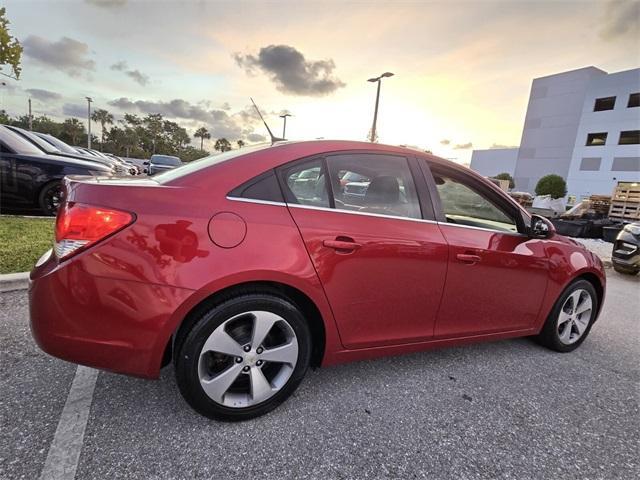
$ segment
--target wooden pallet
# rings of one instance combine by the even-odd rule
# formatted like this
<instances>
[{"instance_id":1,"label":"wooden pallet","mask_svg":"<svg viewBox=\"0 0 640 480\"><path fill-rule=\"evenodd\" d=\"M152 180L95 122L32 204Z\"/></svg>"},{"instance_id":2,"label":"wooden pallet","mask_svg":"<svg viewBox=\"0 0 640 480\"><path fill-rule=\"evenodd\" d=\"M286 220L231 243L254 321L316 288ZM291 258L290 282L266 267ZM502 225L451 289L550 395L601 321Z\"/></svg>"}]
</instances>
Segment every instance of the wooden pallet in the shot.
<instances>
[{"instance_id":1,"label":"wooden pallet","mask_svg":"<svg viewBox=\"0 0 640 480\"><path fill-rule=\"evenodd\" d=\"M636 221L640 221L640 183L632 182L618 182L611 199L611 203L609 211L609 217L617 219Z\"/></svg>"}]
</instances>

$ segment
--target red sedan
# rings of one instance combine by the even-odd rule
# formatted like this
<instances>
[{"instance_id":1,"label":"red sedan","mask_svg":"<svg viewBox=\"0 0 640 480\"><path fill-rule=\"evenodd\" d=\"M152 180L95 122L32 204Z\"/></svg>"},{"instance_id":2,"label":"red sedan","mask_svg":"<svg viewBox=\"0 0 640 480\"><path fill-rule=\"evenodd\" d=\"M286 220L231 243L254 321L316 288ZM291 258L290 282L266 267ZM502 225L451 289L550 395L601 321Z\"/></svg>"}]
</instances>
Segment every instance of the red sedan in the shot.
<instances>
[{"instance_id":1,"label":"red sedan","mask_svg":"<svg viewBox=\"0 0 640 480\"><path fill-rule=\"evenodd\" d=\"M585 340L604 300L605 278L601 261L575 242L556 234L548 220L530 215L501 190L468 169L428 154L397 147L349 141L290 142L239 150L206 158L147 179L67 178L65 202L58 212L54 249L42 257L31 274L30 300L32 333L43 350L62 359L102 369L156 379L162 366L173 362L179 388L187 402L201 414L217 419L240 420L267 413L293 393L310 365L326 365L480 341L534 335L541 344L560 352L572 351ZM348 173L359 180L357 189L341 188L340 180Z\"/></svg>"}]
</instances>

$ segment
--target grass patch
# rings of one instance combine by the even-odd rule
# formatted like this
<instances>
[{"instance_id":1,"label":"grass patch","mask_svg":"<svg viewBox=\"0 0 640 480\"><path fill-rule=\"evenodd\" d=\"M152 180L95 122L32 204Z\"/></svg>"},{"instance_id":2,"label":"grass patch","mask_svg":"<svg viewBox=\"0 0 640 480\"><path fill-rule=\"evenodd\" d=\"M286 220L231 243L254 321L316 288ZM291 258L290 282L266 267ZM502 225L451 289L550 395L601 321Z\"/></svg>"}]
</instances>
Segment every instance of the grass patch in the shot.
<instances>
[{"instance_id":1,"label":"grass patch","mask_svg":"<svg viewBox=\"0 0 640 480\"><path fill-rule=\"evenodd\" d=\"M39 257L52 246L55 222L55 218L29 218L9 216L0 216L0 274L28 271L32 269Z\"/></svg>"}]
</instances>

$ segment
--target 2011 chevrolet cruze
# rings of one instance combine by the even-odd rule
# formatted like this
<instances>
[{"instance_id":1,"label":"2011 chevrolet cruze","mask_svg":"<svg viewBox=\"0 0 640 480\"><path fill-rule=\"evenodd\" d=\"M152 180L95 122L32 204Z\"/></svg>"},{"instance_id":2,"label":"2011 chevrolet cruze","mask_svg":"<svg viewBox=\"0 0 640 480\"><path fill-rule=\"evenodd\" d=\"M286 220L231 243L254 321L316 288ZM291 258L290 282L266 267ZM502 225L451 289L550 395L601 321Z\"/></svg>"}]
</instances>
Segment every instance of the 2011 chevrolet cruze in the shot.
<instances>
[{"instance_id":1,"label":"2011 chevrolet cruze","mask_svg":"<svg viewBox=\"0 0 640 480\"><path fill-rule=\"evenodd\" d=\"M53 252L45 254L31 273L30 299L32 332L43 351L75 363L155 379L163 365L173 362L179 388L187 402L201 414L217 419L238 420L265 414L293 393L310 365L325 365L472 342L534 335L545 347L568 353L584 342L604 300L605 278L600 260L575 242L555 233L549 221L530 215L495 186L468 169L428 154L397 147L349 141L310 141L242 149L196 161L147 179L68 178L65 185L66 199L58 214Z\"/></svg>"}]
</instances>

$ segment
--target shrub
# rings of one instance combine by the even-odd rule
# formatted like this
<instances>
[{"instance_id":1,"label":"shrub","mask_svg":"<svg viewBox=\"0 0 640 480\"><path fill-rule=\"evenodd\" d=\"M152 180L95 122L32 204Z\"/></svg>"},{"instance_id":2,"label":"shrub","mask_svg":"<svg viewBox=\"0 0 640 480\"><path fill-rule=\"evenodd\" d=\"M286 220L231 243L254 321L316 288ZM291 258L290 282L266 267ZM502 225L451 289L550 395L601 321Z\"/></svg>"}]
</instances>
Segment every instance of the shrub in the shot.
<instances>
[{"instance_id":1,"label":"shrub","mask_svg":"<svg viewBox=\"0 0 640 480\"><path fill-rule=\"evenodd\" d=\"M506 171L495 176L494 178L500 180L508 180L509 182L509 189L513 189L515 185L513 177L508 173Z\"/></svg>"},{"instance_id":2,"label":"shrub","mask_svg":"<svg viewBox=\"0 0 640 480\"><path fill-rule=\"evenodd\" d=\"M563 198L567 192L566 183L564 179L558 175L550 174L541 178L536 185L535 190L536 195L550 195L552 199Z\"/></svg>"}]
</instances>

